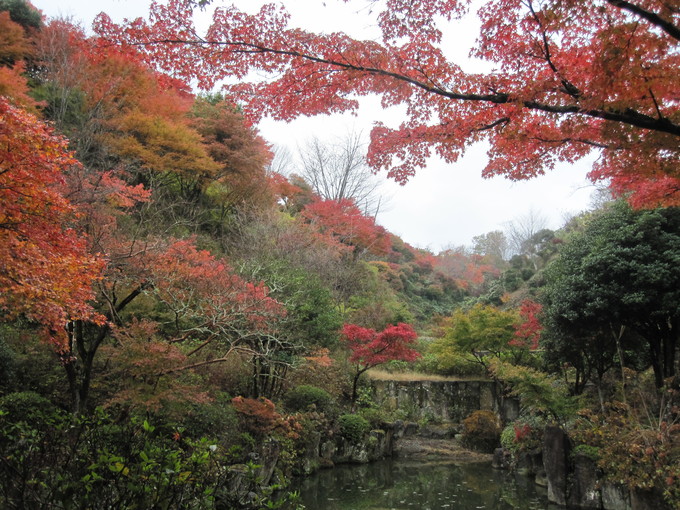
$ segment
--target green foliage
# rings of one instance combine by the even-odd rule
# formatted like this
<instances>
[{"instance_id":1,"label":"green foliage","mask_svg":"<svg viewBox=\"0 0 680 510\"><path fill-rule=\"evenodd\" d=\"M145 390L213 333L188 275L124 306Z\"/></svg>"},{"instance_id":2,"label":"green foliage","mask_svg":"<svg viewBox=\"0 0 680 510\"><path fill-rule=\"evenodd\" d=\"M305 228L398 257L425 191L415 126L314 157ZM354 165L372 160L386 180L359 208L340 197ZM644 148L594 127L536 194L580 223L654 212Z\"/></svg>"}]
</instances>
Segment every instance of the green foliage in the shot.
<instances>
[{"instance_id":1,"label":"green foliage","mask_svg":"<svg viewBox=\"0 0 680 510\"><path fill-rule=\"evenodd\" d=\"M493 306L478 303L468 310L458 309L446 321L442 329L443 336L433 341L428 347L428 353L436 358L436 363L430 363L435 372L446 375L469 376L484 376L489 358L510 357L517 364L526 354L526 348L511 344L519 321L519 315L514 311L505 311Z\"/></svg>"},{"instance_id":2,"label":"green foliage","mask_svg":"<svg viewBox=\"0 0 680 510\"><path fill-rule=\"evenodd\" d=\"M518 366L498 360L493 360L490 364L490 370L495 377L508 385L512 390L512 394L519 397L523 406L535 412L545 413L560 424L564 424L570 418L574 416L576 411L579 407L579 398L569 396L568 391L562 381L543 372L529 367Z\"/></svg>"},{"instance_id":3,"label":"green foliage","mask_svg":"<svg viewBox=\"0 0 680 510\"><path fill-rule=\"evenodd\" d=\"M505 427L501 433L500 440L502 446L515 454L524 451L530 451L541 447L544 429L546 424L544 419L536 415L527 415L519 418Z\"/></svg>"},{"instance_id":4,"label":"green foliage","mask_svg":"<svg viewBox=\"0 0 680 510\"><path fill-rule=\"evenodd\" d=\"M520 449L519 444L515 440L515 430L513 424L508 424L502 431L500 437L500 443L502 447L514 454L518 453Z\"/></svg>"},{"instance_id":5,"label":"green foliage","mask_svg":"<svg viewBox=\"0 0 680 510\"><path fill-rule=\"evenodd\" d=\"M3 452L3 461L0 465L0 505L4 508L189 508L212 508L215 490L223 484L223 471L217 463L218 446L204 439L196 441L185 439L177 432L170 434L166 430L154 427L147 421L134 418L126 421L114 420L100 409L91 417L76 418L50 408L36 396L18 395L2 402L7 412L0 421L0 448ZM22 403L37 403L41 420L32 423L11 410Z\"/></svg>"},{"instance_id":6,"label":"green foliage","mask_svg":"<svg viewBox=\"0 0 680 510\"><path fill-rule=\"evenodd\" d=\"M467 353L462 352L456 349L445 341L436 340L430 345L428 353L424 356L423 361L422 370L429 372L448 376L469 377L483 377L487 374L484 366L477 362ZM420 361L417 366L419 371L421 368Z\"/></svg>"},{"instance_id":7,"label":"green foliage","mask_svg":"<svg viewBox=\"0 0 680 510\"><path fill-rule=\"evenodd\" d=\"M27 391L23 392L10 393L0 398L0 409L4 414L4 418L13 423L23 423L29 426L44 426L50 423L53 418L60 418L60 410L46 398L34 392Z\"/></svg>"},{"instance_id":8,"label":"green foliage","mask_svg":"<svg viewBox=\"0 0 680 510\"><path fill-rule=\"evenodd\" d=\"M493 412L484 410L475 411L463 420L463 436L462 440L463 444L470 448L484 452L491 453L499 444L501 432L500 420Z\"/></svg>"},{"instance_id":9,"label":"green foliage","mask_svg":"<svg viewBox=\"0 0 680 510\"><path fill-rule=\"evenodd\" d=\"M344 438L353 443L359 443L370 430L370 423L364 418L356 414L344 414L339 417L338 421L338 425L340 433Z\"/></svg>"},{"instance_id":10,"label":"green foliage","mask_svg":"<svg viewBox=\"0 0 680 510\"><path fill-rule=\"evenodd\" d=\"M238 428L238 417L236 412L230 403L230 397L225 394L221 394L214 402L204 403L195 403L188 405L182 417L181 421L178 425L189 431L192 437L200 437L204 436L217 438L223 443L231 443L231 439Z\"/></svg>"},{"instance_id":11,"label":"green foliage","mask_svg":"<svg viewBox=\"0 0 680 510\"><path fill-rule=\"evenodd\" d=\"M0 0L0 11L10 11L10 18L12 21L21 25L25 28L40 29L43 25L40 13L25 0Z\"/></svg>"},{"instance_id":12,"label":"green foliage","mask_svg":"<svg viewBox=\"0 0 680 510\"><path fill-rule=\"evenodd\" d=\"M287 393L284 400L286 408L294 412L308 411L311 405L318 411L327 414L332 412L334 407L335 403L331 395L324 389L309 385L303 385L295 387Z\"/></svg>"},{"instance_id":13,"label":"green foliage","mask_svg":"<svg viewBox=\"0 0 680 510\"><path fill-rule=\"evenodd\" d=\"M9 388L15 377L16 371L16 354L0 336L0 395L2 392L2 388Z\"/></svg>"},{"instance_id":14,"label":"green foliage","mask_svg":"<svg viewBox=\"0 0 680 510\"><path fill-rule=\"evenodd\" d=\"M384 426L385 422L390 421L388 415L380 409L371 407L369 408L363 408L359 409L358 414L367 421L370 425L370 429L380 429Z\"/></svg>"},{"instance_id":15,"label":"green foliage","mask_svg":"<svg viewBox=\"0 0 680 510\"><path fill-rule=\"evenodd\" d=\"M625 202L614 203L586 218L582 230L572 234L559 256L546 272L547 285L544 294L544 308L548 354L556 366L566 361L583 371L586 377L592 372L600 376L613 364L616 349L614 339L623 329L634 334L622 337L623 348L632 350L635 358L645 351L657 353L651 360L659 388L663 383L663 379L672 376L675 370L671 353L677 348L677 325L680 320L680 210L676 208L634 211Z\"/></svg>"}]
</instances>

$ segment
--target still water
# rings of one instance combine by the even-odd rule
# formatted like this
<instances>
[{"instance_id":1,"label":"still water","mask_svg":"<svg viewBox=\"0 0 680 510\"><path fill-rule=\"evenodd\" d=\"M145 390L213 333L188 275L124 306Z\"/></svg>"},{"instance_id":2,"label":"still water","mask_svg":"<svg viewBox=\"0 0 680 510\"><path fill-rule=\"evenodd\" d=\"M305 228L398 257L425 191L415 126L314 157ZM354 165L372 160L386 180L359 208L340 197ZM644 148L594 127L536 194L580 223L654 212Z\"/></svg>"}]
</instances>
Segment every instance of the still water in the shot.
<instances>
[{"instance_id":1,"label":"still water","mask_svg":"<svg viewBox=\"0 0 680 510\"><path fill-rule=\"evenodd\" d=\"M335 468L321 471L300 481L301 497L307 510L388 510L392 509L447 510L543 510L550 508L544 492L527 478L513 476L503 471L494 470L489 463L464 463L386 460L364 465L342 465Z\"/></svg>"}]
</instances>

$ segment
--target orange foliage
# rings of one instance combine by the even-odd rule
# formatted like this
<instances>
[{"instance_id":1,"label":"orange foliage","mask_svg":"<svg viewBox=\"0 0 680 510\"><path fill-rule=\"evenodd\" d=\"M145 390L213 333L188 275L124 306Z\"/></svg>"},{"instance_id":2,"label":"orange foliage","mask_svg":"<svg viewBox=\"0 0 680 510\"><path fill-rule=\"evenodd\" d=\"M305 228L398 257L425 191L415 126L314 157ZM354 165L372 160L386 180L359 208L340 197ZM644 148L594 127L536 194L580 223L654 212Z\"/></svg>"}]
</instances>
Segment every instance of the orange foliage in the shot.
<instances>
[{"instance_id":1,"label":"orange foliage","mask_svg":"<svg viewBox=\"0 0 680 510\"><path fill-rule=\"evenodd\" d=\"M54 135L48 127L33 116L9 104L6 98L0 97L0 288L0 308L11 315L22 313L48 327L58 350L64 349L63 327L69 320L80 319L99 321L103 320L88 303L94 297L92 286L100 277L104 261L88 254L86 237L69 227L75 217L75 210L60 192L64 171L79 164L67 150L65 140Z\"/></svg>"},{"instance_id":2,"label":"orange foliage","mask_svg":"<svg viewBox=\"0 0 680 510\"><path fill-rule=\"evenodd\" d=\"M22 26L10 20L9 11L2 11L0 15L0 95L11 99L14 103L29 109L33 110L37 103L28 94L28 88L27 81L23 74L25 70L24 58L33 52Z\"/></svg>"}]
</instances>

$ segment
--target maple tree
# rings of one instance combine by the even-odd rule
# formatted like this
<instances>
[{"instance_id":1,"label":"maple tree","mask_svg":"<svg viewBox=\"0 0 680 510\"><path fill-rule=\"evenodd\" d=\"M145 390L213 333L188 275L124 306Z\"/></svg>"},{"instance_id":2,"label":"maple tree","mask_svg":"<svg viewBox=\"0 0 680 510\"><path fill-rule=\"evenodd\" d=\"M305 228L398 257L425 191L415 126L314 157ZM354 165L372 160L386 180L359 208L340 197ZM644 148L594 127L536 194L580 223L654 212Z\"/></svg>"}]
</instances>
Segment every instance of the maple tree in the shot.
<instances>
[{"instance_id":1,"label":"maple tree","mask_svg":"<svg viewBox=\"0 0 680 510\"><path fill-rule=\"evenodd\" d=\"M94 296L92 287L101 276L103 260L89 253L86 239L71 226L75 223L76 210L63 194L64 172L79 164L67 149L66 142L36 117L10 104L6 97L0 97L0 288L0 310L9 315L23 314L47 327L48 335L59 353L67 349L64 328L67 322L75 319L101 321L101 316L89 305Z\"/></svg>"},{"instance_id":2,"label":"maple tree","mask_svg":"<svg viewBox=\"0 0 680 510\"><path fill-rule=\"evenodd\" d=\"M264 206L272 202L272 194L268 184L265 169L272 156L267 145L250 123L246 121L237 107L220 97L209 97L197 97L192 112L192 126L202 137L209 155L220 167L212 178L206 193L225 210L244 204Z\"/></svg>"},{"instance_id":3,"label":"maple tree","mask_svg":"<svg viewBox=\"0 0 680 510\"><path fill-rule=\"evenodd\" d=\"M381 331L362 327L355 324L345 324L342 331L342 339L351 352L349 360L355 364L356 368L353 378L351 401L355 403L357 396L357 388L359 379L363 373L372 368L395 360L411 362L416 360L422 355L412 347L416 344L417 334L411 325L403 323L387 326Z\"/></svg>"},{"instance_id":4,"label":"maple tree","mask_svg":"<svg viewBox=\"0 0 680 510\"><path fill-rule=\"evenodd\" d=\"M453 350L467 354L475 361L486 367L487 362L486 358L490 356L500 357L501 353L509 351L516 330L517 314L513 311L505 311L489 305L477 304L468 310L457 309L448 320L448 326L444 337L438 341L440 354L445 355L447 350Z\"/></svg>"},{"instance_id":5,"label":"maple tree","mask_svg":"<svg viewBox=\"0 0 680 510\"><path fill-rule=\"evenodd\" d=\"M381 94L383 106L404 105L409 118L396 129L377 123L372 132L368 159L375 169L385 168L398 182L405 182L433 151L449 163L455 161L471 143L486 139L490 145L484 176L505 175L512 179L526 179L552 169L558 161L574 162L594 150L601 154L590 175L593 180L609 179L615 192L633 192L631 200L635 205L680 204L678 168L680 125L676 80L680 34L680 14L675 6L656 0L617 1L529 0L494 0L484 3L477 13L481 21L480 35L471 55L492 64L491 72L469 73L447 58L442 33L468 12L471 2L459 0L393 1L371 4L381 35L381 41L359 41L343 33L317 34L288 26L289 15L271 3L252 16L233 7L215 8L212 23L203 34L191 22L196 2L189 0L172 0L166 5L152 3L148 22L140 18L120 27L101 14L94 26L104 38L139 47L154 64L196 81L206 89L229 75L242 79L252 70L265 70L270 78L258 82L230 84L228 89L254 119L266 115L285 120L298 116L357 110L357 95Z\"/></svg>"},{"instance_id":6,"label":"maple tree","mask_svg":"<svg viewBox=\"0 0 680 510\"><path fill-rule=\"evenodd\" d=\"M509 341L509 345L526 348L533 350L538 348L541 332L543 328L540 322L539 316L542 310L542 305L529 299L525 299L520 305L518 312L521 322L515 325L514 338Z\"/></svg>"}]
</instances>

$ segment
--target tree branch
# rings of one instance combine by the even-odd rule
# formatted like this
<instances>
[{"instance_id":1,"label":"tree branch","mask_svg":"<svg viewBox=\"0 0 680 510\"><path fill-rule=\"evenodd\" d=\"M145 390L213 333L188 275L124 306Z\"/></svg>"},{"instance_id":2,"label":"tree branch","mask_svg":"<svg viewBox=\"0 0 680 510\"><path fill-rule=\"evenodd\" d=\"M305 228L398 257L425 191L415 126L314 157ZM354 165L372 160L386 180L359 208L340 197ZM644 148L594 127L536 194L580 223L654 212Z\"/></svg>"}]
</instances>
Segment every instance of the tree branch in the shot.
<instances>
[{"instance_id":1,"label":"tree branch","mask_svg":"<svg viewBox=\"0 0 680 510\"><path fill-rule=\"evenodd\" d=\"M675 39L680 40L680 28L676 26L671 22L663 18L657 14L647 10L633 3L623 0L606 0L609 4L620 9L629 11L648 21L654 25L662 29L666 33Z\"/></svg>"},{"instance_id":2,"label":"tree branch","mask_svg":"<svg viewBox=\"0 0 680 510\"><path fill-rule=\"evenodd\" d=\"M454 100L500 104L519 104L528 109L563 115L574 114L616 122L653 131L663 132L680 137L680 124L676 124L666 118L659 119L641 113L630 108L624 110L610 109L585 109L575 104L569 105L550 104L537 101L523 100L516 100L509 93L497 92L489 94L459 93L430 85L406 75L384 69L328 59L304 53L294 50L282 50L244 42L167 39L159 39L146 42L133 43L134 46L148 46L160 44L176 44L196 46L206 45L235 47L245 49L235 50L247 53L269 53L298 58L312 62L330 65L348 71L356 71L372 75L377 75L387 77L410 84L427 92Z\"/></svg>"}]
</instances>

